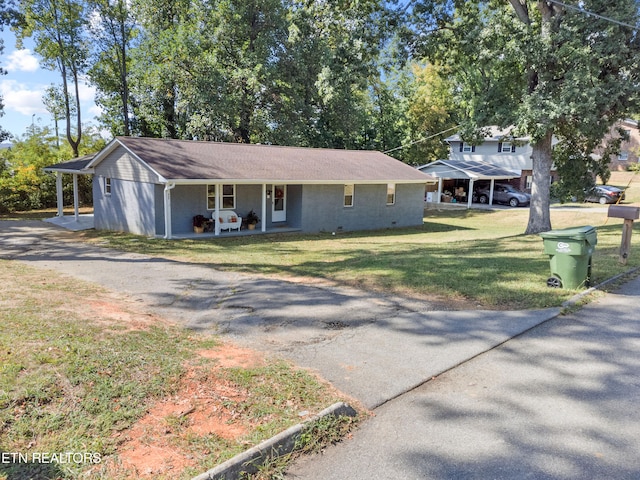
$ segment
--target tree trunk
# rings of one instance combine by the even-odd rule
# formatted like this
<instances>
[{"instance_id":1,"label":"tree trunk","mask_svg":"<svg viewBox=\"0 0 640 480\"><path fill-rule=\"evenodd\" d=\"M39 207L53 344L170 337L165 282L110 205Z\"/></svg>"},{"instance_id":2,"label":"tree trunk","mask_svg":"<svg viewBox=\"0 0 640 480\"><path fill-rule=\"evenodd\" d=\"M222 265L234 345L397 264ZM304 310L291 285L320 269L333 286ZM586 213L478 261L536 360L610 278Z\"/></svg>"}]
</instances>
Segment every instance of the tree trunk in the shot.
<instances>
[{"instance_id":1,"label":"tree trunk","mask_svg":"<svg viewBox=\"0 0 640 480\"><path fill-rule=\"evenodd\" d=\"M552 139L553 133L550 129L544 137L533 144L532 160L533 164L533 180L532 184L530 212L528 225L525 234L534 234L551 230L550 213L550 194L552 159Z\"/></svg>"}]
</instances>

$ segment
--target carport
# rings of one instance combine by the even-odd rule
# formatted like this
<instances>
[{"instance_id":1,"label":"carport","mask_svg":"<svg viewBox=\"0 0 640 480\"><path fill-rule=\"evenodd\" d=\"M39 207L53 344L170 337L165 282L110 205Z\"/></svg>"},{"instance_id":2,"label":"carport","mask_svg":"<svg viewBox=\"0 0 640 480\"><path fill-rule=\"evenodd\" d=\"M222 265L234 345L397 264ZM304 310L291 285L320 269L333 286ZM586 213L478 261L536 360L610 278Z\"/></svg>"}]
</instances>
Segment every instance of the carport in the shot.
<instances>
[{"instance_id":1,"label":"carport","mask_svg":"<svg viewBox=\"0 0 640 480\"><path fill-rule=\"evenodd\" d=\"M472 204L473 190L474 182L481 180L486 180L490 181L490 187L489 204L491 205L493 201L493 193L495 180L506 180L521 177L519 173L489 164L484 162L471 160L439 160L416 168L422 172L438 179L437 203L441 202L444 180L464 180L469 181L467 195L467 207L470 208Z\"/></svg>"},{"instance_id":2,"label":"carport","mask_svg":"<svg viewBox=\"0 0 640 480\"><path fill-rule=\"evenodd\" d=\"M93 169L85 169L95 155L91 154L78 158L43 168L43 171L56 174L56 179L57 217L50 219L52 223L74 230L89 228L93 228L93 215L91 215L90 221L80 218L79 210L78 175L85 175L93 173ZM64 217L63 180L63 174L71 174L73 181L73 204L74 210L73 223Z\"/></svg>"}]
</instances>

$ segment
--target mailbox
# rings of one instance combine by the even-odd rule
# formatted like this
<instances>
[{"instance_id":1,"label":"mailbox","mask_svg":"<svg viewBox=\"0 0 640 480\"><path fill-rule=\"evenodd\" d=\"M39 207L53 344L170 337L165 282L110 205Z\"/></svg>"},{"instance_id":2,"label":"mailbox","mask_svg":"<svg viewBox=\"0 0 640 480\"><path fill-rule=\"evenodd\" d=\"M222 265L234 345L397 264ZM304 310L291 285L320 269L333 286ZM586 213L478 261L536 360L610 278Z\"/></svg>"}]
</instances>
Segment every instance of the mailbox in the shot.
<instances>
[{"instance_id":1,"label":"mailbox","mask_svg":"<svg viewBox=\"0 0 640 480\"><path fill-rule=\"evenodd\" d=\"M621 218L627 220L633 220L640 219L640 207L626 206L614 205L610 205L608 212L608 217Z\"/></svg>"}]
</instances>

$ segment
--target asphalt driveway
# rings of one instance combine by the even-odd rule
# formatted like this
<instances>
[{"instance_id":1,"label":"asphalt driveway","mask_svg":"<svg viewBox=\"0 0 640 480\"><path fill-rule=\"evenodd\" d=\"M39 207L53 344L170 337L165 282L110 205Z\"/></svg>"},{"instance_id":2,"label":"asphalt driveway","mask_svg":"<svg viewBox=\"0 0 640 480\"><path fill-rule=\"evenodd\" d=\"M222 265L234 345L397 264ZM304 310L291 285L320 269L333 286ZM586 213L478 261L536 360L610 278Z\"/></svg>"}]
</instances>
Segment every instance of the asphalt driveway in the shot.
<instances>
[{"instance_id":1,"label":"asphalt driveway","mask_svg":"<svg viewBox=\"0 0 640 480\"><path fill-rule=\"evenodd\" d=\"M74 234L43 222L0 221L0 258L13 259L40 269L52 270L98 284L128 297L142 308L198 331L218 333L242 345L284 357L299 365L313 370L368 408L374 408L416 387L432 377L492 348L556 315L559 309L528 311L437 311L432 304L393 297L385 297L352 288L302 284L243 274L220 271L207 266L150 257L74 242Z\"/></svg>"}]
</instances>

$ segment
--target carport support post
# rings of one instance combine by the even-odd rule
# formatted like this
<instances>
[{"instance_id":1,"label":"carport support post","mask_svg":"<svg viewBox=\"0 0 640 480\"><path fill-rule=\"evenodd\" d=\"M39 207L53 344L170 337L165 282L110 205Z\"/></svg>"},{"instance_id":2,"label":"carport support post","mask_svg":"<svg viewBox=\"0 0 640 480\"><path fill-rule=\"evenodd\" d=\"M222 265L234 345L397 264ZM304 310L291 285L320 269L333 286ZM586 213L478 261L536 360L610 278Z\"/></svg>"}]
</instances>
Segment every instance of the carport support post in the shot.
<instances>
[{"instance_id":1,"label":"carport support post","mask_svg":"<svg viewBox=\"0 0 640 480\"><path fill-rule=\"evenodd\" d=\"M493 204L493 197L495 181L493 178L490 181L490 185L489 200L488 204L491 205Z\"/></svg>"},{"instance_id":2,"label":"carport support post","mask_svg":"<svg viewBox=\"0 0 640 480\"><path fill-rule=\"evenodd\" d=\"M79 220L79 208L78 187L78 174L73 173L73 185L74 207L74 211L75 221L78 222Z\"/></svg>"},{"instance_id":3,"label":"carport support post","mask_svg":"<svg viewBox=\"0 0 640 480\"><path fill-rule=\"evenodd\" d=\"M58 217L64 217L63 206L63 195L62 172L58 171L56 173L56 185L57 203Z\"/></svg>"},{"instance_id":4,"label":"carport support post","mask_svg":"<svg viewBox=\"0 0 640 480\"><path fill-rule=\"evenodd\" d=\"M440 177L438 179L438 184L437 199L436 203L441 203L442 194L443 184L443 179L444 178Z\"/></svg>"},{"instance_id":5,"label":"carport support post","mask_svg":"<svg viewBox=\"0 0 640 480\"><path fill-rule=\"evenodd\" d=\"M472 206L473 189L474 183L474 179L470 177L469 184L468 198L468 202L467 206L469 210Z\"/></svg>"}]
</instances>

